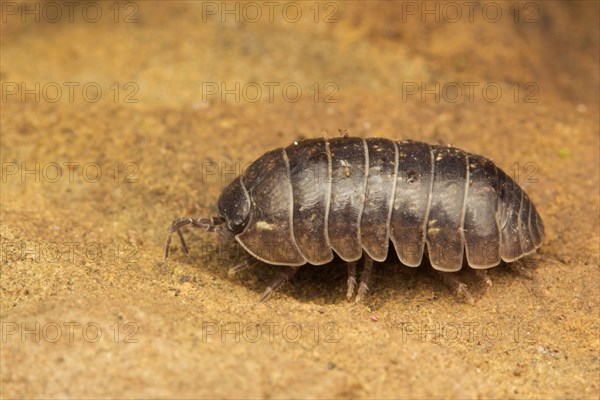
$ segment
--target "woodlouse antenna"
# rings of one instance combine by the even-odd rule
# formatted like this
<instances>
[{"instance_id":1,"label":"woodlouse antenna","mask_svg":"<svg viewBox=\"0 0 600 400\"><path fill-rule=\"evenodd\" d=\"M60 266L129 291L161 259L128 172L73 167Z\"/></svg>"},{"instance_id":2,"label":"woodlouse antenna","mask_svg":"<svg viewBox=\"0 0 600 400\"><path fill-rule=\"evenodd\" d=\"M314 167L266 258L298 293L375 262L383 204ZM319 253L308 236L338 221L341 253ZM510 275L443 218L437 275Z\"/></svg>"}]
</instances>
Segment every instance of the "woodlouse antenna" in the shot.
<instances>
[{"instance_id":1,"label":"woodlouse antenna","mask_svg":"<svg viewBox=\"0 0 600 400\"><path fill-rule=\"evenodd\" d=\"M165 259L169 258L168 257L173 233L176 232L180 239L183 249L186 254L189 252L186 242L180 229L185 226L190 225L193 227L202 229L208 232L214 232L216 228L225 222L221 217L212 217L208 218L200 218L196 219L190 218L186 218L174 221L168 229L168 233L166 241L165 252Z\"/></svg>"}]
</instances>

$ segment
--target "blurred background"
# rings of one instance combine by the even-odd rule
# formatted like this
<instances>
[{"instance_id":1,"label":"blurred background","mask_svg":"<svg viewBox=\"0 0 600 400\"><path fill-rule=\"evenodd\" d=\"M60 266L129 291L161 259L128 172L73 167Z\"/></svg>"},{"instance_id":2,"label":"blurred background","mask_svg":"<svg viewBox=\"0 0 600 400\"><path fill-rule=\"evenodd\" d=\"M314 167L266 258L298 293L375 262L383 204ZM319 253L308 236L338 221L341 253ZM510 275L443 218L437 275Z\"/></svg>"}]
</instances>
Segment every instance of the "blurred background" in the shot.
<instances>
[{"instance_id":1,"label":"blurred background","mask_svg":"<svg viewBox=\"0 0 600 400\"><path fill-rule=\"evenodd\" d=\"M414 1L78 1L1 1L0 119L2 272L0 277L2 330L1 379L2 397L327 398L464 398L599 397L599 118L599 3L594 1L482 1L476 2ZM278 268L261 265L237 278L226 276L236 257L207 233L186 231L191 253L187 258L176 243L168 263L163 260L165 231L175 217L215 215L218 193L242 168L265 152L303 138L338 135L340 130L354 136L417 140L451 145L492 158L526 190L545 220L548 241L523 264L532 273L527 278L498 267L491 272L495 285L485 288L469 280L479 299L474 306L460 303L443 285L420 270L400 268L394 260L378 266L371 293L364 305L350 306L345 299L345 271L341 266L303 271L265 305L256 301Z\"/></svg>"}]
</instances>

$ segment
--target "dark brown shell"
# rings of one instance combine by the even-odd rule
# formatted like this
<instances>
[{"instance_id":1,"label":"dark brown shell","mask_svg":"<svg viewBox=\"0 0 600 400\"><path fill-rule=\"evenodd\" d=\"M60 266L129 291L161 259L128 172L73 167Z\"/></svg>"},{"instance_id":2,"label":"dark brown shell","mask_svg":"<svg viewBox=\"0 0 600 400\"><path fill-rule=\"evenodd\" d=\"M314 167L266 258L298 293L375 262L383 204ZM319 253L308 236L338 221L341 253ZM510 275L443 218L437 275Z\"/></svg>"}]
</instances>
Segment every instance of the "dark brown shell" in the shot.
<instances>
[{"instance_id":1,"label":"dark brown shell","mask_svg":"<svg viewBox=\"0 0 600 400\"><path fill-rule=\"evenodd\" d=\"M276 149L255 160L244 174L225 190L219 201L219 207L236 239L252 256L271 264L297 266L307 263L321 265L331 261L335 253L345 261L357 261L365 252L376 261L385 261L391 240L401 262L409 266L420 266L426 246L431 266L442 271L458 271L463 263L464 253L471 268L488 268L499 264L501 260L509 262L531 253L541 245L544 237L544 225L533 204L521 188L489 159L454 148L411 141L393 141L388 139L342 137L333 139L314 139L298 142L284 149Z\"/></svg>"}]
</instances>

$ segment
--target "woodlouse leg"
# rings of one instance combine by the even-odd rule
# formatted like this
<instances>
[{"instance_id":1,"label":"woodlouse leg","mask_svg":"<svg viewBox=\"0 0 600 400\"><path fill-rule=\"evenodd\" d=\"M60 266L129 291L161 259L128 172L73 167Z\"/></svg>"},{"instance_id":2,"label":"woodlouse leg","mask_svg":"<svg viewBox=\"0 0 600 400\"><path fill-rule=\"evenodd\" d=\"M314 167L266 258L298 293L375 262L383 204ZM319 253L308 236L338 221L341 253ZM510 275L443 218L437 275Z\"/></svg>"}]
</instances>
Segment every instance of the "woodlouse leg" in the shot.
<instances>
[{"instance_id":1,"label":"woodlouse leg","mask_svg":"<svg viewBox=\"0 0 600 400\"><path fill-rule=\"evenodd\" d=\"M363 270L360 277L360 282L357 294L355 301L357 303L361 301L365 296L368 290L368 286L372 273L373 266L374 262L369 256L365 254L364 265Z\"/></svg>"},{"instance_id":2,"label":"woodlouse leg","mask_svg":"<svg viewBox=\"0 0 600 400\"><path fill-rule=\"evenodd\" d=\"M475 274L478 278L479 279L486 283L488 286L492 286L493 284L491 277L489 275L487 270L475 270Z\"/></svg>"},{"instance_id":3,"label":"woodlouse leg","mask_svg":"<svg viewBox=\"0 0 600 400\"><path fill-rule=\"evenodd\" d=\"M259 301L262 302L264 301L280 288L283 284L295 274L300 267L286 267L284 271L270 284L261 296Z\"/></svg>"},{"instance_id":4,"label":"woodlouse leg","mask_svg":"<svg viewBox=\"0 0 600 400\"><path fill-rule=\"evenodd\" d=\"M249 268L259 262L259 260L255 258L251 257L250 257L230 269L229 270L227 274L231 276Z\"/></svg>"},{"instance_id":5,"label":"woodlouse leg","mask_svg":"<svg viewBox=\"0 0 600 400\"><path fill-rule=\"evenodd\" d=\"M168 229L168 233L166 241L165 252L165 259L168 258L173 232L177 232L181 242L183 249L186 254L188 253L188 248L180 229L185 226L190 225L193 227L203 229L208 232L215 231L216 227L220 225L224 222L221 217L213 217L209 218L200 218L196 219L190 218L175 220Z\"/></svg>"},{"instance_id":6,"label":"woodlouse leg","mask_svg":"<svg viewBox=\"0 0 600 400\"><path fill-rule=\"evenodd\" d=\"M515 273L529 280L532 280L534 276L532 271L530 270L532 269L527 269L524 261L523 260L519 260L511 263L507 263L508 268L514 273Z\"/></svg>"},{"instance_id":7,"label":"woodlouse leg","mask_svg":"<svg viewBox=\"0 0 600 400\"><path fill-rule=\"evenodd\" d=\"M350 301L352 296L354 295L356 283L356 263L355 261L353 262L349 262L347 265L348 276L347 285L347 297L348 301Z\"/></svg>"},{"instance_id":8,"label":"woodlouse leg","mask_svg":"<svg viewBox=\"0 0 600 400\"><path fill-rule=\"evenodd\" d=\"M475 300L468 289L467 285L458 278L455 273L449 272L445 272L436 270L436 273L440 278L445 285L449 288L456 294L464 298L468 303L473 304L475 303Z\"/></svg>"}]
</instances>

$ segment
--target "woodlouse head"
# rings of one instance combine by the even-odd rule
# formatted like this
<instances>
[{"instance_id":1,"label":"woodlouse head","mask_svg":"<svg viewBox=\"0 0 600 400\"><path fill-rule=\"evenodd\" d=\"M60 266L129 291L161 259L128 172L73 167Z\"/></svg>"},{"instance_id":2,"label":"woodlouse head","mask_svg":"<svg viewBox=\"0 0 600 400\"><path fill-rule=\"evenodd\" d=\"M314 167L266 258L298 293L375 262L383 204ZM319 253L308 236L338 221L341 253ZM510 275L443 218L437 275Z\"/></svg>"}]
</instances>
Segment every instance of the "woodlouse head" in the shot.
<instances>
[{"instance_id":1,"label":"woodlouse head","mask_svg":"<svg viewBox=\"0 0 600 400\"><path fill-rule=\"evenodd\" d=\"M225 220L224 228L217 232L224 237L230 236L231 237L243 231L248 222L250 211L250 200L239 178L226 187L219 198L218 202L219 216Z\"/></svg>"}]
</instances>

